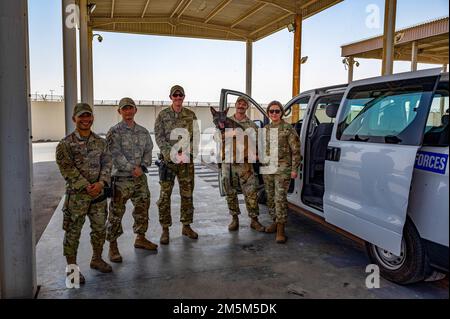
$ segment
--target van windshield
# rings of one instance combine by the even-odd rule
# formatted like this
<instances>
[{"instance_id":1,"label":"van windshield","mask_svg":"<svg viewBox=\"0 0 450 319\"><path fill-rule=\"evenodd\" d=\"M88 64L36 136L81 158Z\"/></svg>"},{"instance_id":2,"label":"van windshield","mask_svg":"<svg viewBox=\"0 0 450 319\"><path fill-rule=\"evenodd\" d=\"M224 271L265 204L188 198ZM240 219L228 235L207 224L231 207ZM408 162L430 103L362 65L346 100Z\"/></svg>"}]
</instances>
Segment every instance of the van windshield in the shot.
<instances>
[{"instance_id":1,"label":"van windshield","mask_svg":"<svg viewBox=\"0 0 450 319\"><path fill-rule=\"evenodd\" d=\"M353 88L348 94L344 103L344 110L340 118L338 127L337 138L341 140L364 142L415 145L420 144L422 135L418 133L417 129L423 132L424 128L417 127L422 121L416 121L417 117L428 116L428 109L435 82L435 77L418 79L394 81L361 86Z\"/></svg>"}]
</instances>

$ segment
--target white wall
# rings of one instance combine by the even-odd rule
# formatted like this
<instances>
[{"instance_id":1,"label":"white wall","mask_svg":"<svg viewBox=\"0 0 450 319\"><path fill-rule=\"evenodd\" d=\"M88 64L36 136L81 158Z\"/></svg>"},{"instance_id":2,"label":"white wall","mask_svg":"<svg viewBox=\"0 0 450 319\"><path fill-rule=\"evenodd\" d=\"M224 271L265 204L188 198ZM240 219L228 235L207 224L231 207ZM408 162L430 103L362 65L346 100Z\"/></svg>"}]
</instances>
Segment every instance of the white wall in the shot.
<instances>
[{"instance_id":1,"label":"white wall","mask_svg":"<svg viewBox=\"0 0 450 319\"><path fill-rule=\"evenodd\" d=\"M31 104L32 132L32 141L49 140L53 140L53 141L61 139L64 135L65 131L64 106L64 102L49 102L33 101Z\"/></svg>"},{"instance_id":2,"label":"white wall","mask_svg":"<svg viewBox=\"0 0 450 319\"><path fill-rule=\"evenodd\" d=\"M44 141L48 140L57 141L65 137L64 103L52 101L31 101L32 131L33 141ZM99 134L106 134L110 127L118 123L121 118L117 111L117 107L113 106L94 106L94 121L93 130ZM161 110L167 106L138 106L138 111L136 115L136 122L146 128L152 133L154 132L155 119ZM209 127L213 127L212 117L211 112L209 107L198 106L188 108L196 113L197 117L200 122L202 132ZM257 112L249 112L249 116L256 116ZM229 114L234 114L233 108Z\"/></svg>"}]
</instances>

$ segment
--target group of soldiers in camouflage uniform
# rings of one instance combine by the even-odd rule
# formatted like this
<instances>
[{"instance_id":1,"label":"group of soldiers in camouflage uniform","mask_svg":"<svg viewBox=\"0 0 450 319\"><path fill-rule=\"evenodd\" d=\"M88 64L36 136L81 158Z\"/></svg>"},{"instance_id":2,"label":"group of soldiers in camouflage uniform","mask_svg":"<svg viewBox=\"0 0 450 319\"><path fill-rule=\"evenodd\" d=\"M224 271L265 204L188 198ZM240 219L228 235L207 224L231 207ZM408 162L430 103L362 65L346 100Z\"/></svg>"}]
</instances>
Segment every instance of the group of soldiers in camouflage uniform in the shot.
<instances>
[{"instance_id":1,"label":"group of soldiers in camouflage uniform","mask_svg":"<svg viewBox=\"0 0 450 319\"><path fill-rule=\"evenodd\" d=\"M158 250L158 245L145 238L149 219L150 193L146 176L147 168L152 162L153 143L148 130L133 121L138 108L131 98L124 98L120 101L118 111L122 118L121 122L111 128L107 134L106 141L90 130L94 120L92 107L85 103L78 103L73 110L73 119L76 129L57 144L56 158L60 171L66 182L66 194L63 208L64 252L68 265L77 265L77 253L81 231L87 215L90 220L91 228L91 243L93 251L90 267L105 273L112 271L112 267L101 258L105 240L109 241L109 260L113 262L122 262L117 240L123 232L122 221L127 201L131 200L134 207L132 215L134 219L133 231L137 235L133 247L154 251ZM172 105L159 113L155 123L155 138L161 153L159 158L160 194L157 204L159 211L159 219L162 229L160 244L169 244L169 228L172 224L171 213L171 195L176 177L180 186L182 234L192 239L198 239L198 234L189 226L193 221L194 160L198 151L199 137L199 129L195 113L183 107L185 92L181 86L175 85L170 90ZM228 206L232 219L229 230L236 231L239 227L238 217L240 213L237 196L236 187L239 183L244 194L246 207L251 220L251 228L261 232L277 232L276 242L285 242L284 227L286 220L286 196L290 178L294 178L300 164L299 141L297 133L278 116L278 120L270 115L272 122L269 127L277 128L281 132L278 143L282 150L279 154L279 169L275 175L264 177L270 214L273 219L273 224L266 228L258 221L259 210L257 198L257 179L252 165L247 158L241 163L223 164L221 168ZM236 103L236 113L232 119L242 127L257 130L257 126L245 115L250 103L245 97L240 97ZM180 134L176 140L170 135L178 129L183 129L187 136L184 140ZM107 197L111 197L109 213L107 207ZM84 276L80 273L80 284L85 282ZM279 106L273 103L268 106L268 115L272 105ZM225 134L222 138L234 138Z\"/></svg>"},{"instance_id":2,"label":"group of soldiers in camouflage uniform","mask_svg":"<svg viewBox=\"0 0 450 319\"><path fill-rule=\"evenodd\" d=\"M74 108L72 118L76 127L75 131L59 142L56 151L56 158L59 169L66 182L66 194L63 208L64 252L68 265L77 265L77 253L81 232L86 216L90 219L91 229L91 243L93 251L90 267L105 273L112 272L112 267L101 258L105 240L109 240L109 259L113 262L122 262L122 257L118 248L117 240L123 232L122 221L127 201L131 200L134 207L132 215L134 219L133 231L136 235L134 247L156 252L158 246L145 238L149 219L150 193L146 176L147 168L152 162L153 143L149 131L134 121L137 108L132 98L123 98L119 103L118 113L122 116L122 121L110 129L105 140L90 130L94 120L92 107L85 103L78 103ZM160 112L156 121L155 130L156 141L161 151L161 161L165 168L166 178L160 180L161 190L158 202L160 221L163 230L160 241L161 244L169 244L169 228L172 224L170 208L170 199L175 178L177 178L180 186L182 234L192 239L198 239L198 234L189 226L193 221L194 155L194 150L181 147L174 156L170 151L177 141L172 141L170 135L173 130L178 128L187 129L191 146L199 142L194 142L194 132L198 130L195 113L183 107L184 89L176 84L170 91L172 106ZM112 197L108 214L106 197ZM86 280L80 272L79 282L83 284Z\"/></svg>"},{"instance_id":3,"label":"group of soldiers in camouflage uniform","mask_svg":"<svg viewBox=\"0 0 450 319\"><path fill-rule=\"evenodd\" d=\"M293 127L282 119L284 112L281 103L277 101L270 102L267 108L267 114L271 120L270 124L266 126L265 146L264 155L270 158L270 153L274 148L278 148L278 156L276 160L276 171L269 174L263 174L264 185L267 198L267 205L269 209L269 213L273 221L270 226L265 227L259 222L258 189L259 184L252 162L252 149L246 143L257 143L257 135L258 127L246 114L249 107L249 100L244 96L239 96L235 104L236 112L230 119L238 124L246 133L249 138L245 140L243 161L238 163L236 154L237 142L235 130L223 131L221 138L224 145L228 143L232 145L233 153L233 162L221 164L222 182L232 220L228 227L231 232L239 229L239 216L240 212L236 189L240 186L243 193L248 214L251 219L250 227L260 232L276 233L276 243L285 243L287 239L285 232L285 226L287 218L287 194L291 180L296 178L300 163L300 142L298 134ZM254 129L256 134L248 134L248 129ZM225 158L225 151L222 149L222 162ZM276 134L270 134L270 130L276 130ZM269 160L264 166L271 166ZM278 140L272 140L274 136Z\"/></svg>"}]
</instances>

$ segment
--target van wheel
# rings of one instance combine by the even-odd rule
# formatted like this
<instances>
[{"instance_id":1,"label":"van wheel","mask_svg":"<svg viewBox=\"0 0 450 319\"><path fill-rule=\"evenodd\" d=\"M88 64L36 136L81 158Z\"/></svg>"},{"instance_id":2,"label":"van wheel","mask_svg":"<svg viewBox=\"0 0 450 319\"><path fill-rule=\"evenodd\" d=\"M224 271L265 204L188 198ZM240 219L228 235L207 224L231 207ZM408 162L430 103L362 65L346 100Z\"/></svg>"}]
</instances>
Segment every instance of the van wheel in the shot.
<instances>
[{"instance_id":1,"label":"van wheel","mask_svg":"<svg viewBox=\"0 0 450 319\"><path fill-rule=\"evenodd\" d=\"M378 265L380 269L380 273L382 277L390 281L400 284L409 284L424 280L426 276L429 272L429 268L425 245L423 243L413 223L407 218L403 233L403 239L401 245L401 252L400 256L396 256L388 251L370 243L366 242L366 250L371 262Z\"/></svg>"}]
</instances>

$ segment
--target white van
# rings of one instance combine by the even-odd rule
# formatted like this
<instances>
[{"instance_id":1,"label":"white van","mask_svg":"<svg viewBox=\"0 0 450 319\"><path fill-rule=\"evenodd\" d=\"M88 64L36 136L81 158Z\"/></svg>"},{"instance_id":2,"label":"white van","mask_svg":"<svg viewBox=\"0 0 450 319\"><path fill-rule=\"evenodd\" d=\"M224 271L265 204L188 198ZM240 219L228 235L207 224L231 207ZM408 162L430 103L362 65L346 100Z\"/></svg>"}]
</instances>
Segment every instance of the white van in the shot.
<instances>
[{"instance_id":1,"label":"white van","mask_svg":"<svg viewBox=\"0 0 450 319\"><path fill-rule=\"evenodd\" d=\"M448 170L449 138L448 134L449 84L449 73L442 73L440 68L355 81L350 84L307 91L297 96L284 106L288 117L294 104L299 104L304 117L294 125L300 136L302 161L299 177L292 181L288 197L290 203L319 216L327 222L363 239L371 262L377 264L383 277L396 283L405 284L420 281L432 273L433 268L448 273L449 263L449 175ZM229 95L246 95L240 92L222 89L220 108L225 109ZM249 97L250 102L263 114L265 110ZM261 202L265 197L261 186ZM264 122L269 121L264 115Z\"/></svg>"}]
</instances>

